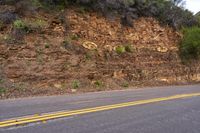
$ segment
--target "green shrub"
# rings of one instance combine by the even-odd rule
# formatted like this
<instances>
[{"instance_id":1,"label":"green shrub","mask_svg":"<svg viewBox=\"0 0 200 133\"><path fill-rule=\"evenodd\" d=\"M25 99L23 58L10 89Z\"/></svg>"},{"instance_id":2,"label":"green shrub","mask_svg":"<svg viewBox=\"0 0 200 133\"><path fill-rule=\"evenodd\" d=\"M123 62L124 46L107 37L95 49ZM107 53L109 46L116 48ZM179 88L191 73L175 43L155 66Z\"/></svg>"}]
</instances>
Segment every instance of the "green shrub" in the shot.
<instances>
[{"instance_id":1,"label":"green shrub","mask_svg":"<svg viewBox=\"0 0 200 133\"><path fill-rule=\"evenodd\" d=\"M31 2L34 7L39 7L37 8L42 7L42 5L40 1L38 0L31 0Z\"/></svg>"},{"instance_id":2,"label":"green shrub","mask_svg":"<svg viewBox=\"0 0 200 133\"><path fill-rule=\"evenodd\" d=\"M117 46L115 50L117 54L122 54L126 52L126 50L124 46L118 46L118 48Z\"/></svg>"},{"instance_id":3,"label":"green shrub","mask_svg":"<svg viewBox=\"0 0 200 133\"><path fill-rule=\"evenodd\" d=\"M49 24L45 21L41 19L35 19L37 20L30 22L26 22L28 23L27 26L28 24L30 28L33 29L40 30L38 29L46 28L48 25Z\"/></svg>"},{"instance_id":4,"label":"green shrub","mask_svg":"<svg viewBox=\"0 0 200 133\"><path fill-rule=\"evenodd\" d=\"M76 42L79 38L80 37L76 34L75 34L71 36L70 35L71 40L76 40Z\"/></svg>"},{"instance_id":5,"label":"green shrub","mask_svg":"<svg viewBox=\"0 0 200 133\"><path fill-rule=\"evenodd\" d=\"M3 79L0 79L0 84L4 82Z\"/></svg>"},{"instance_id":6,"label":"green shrub","mask_svg":"<svg viewBox=\"0 0 200 133\"><path fill-rule=\"evenodd\" d=\"M85 54L85 59L90 60L92 59L92 54L88 52Z\"/></svg>"},{"instance_id":7,"label":"green shrub","mask_svg":"<svg viewBox=\"0 0 200 133\"><path fill-rule=\"evenodd\" d=\"M199 59L200 57L200 28L198 27L193 27L191 28L184 28L183 30L183 34L184 36L181 42L180 49L180 51L182 59L186 60L191 59Z\"/></svg>"},{"instance_id":8,"label":"green shrub","mask_svg":"<svg viewBox=\"0 0 200 133\"><path fill-rule=\"evenodd\" d=\"M49 43L45 43L45 47L46 49L50 48L50 47Z\"/></svg>"},{"instance_id":9,"label":"green shrub","mask_svg":"<svg viewBox=\"0 0 200 133\"><path fill-rule=\"evenodd\" d=\"M126 52L132 53L134 50L134 48L130 45L128 44L124 46L120 46L116 47L116 48L115 50L117 54L122 54Z\"/></svg>"},{"instance_id":10,"label":"green shrub","mask_svg":"<svg viewBox=\"0 0 200 133\"><path fill-rule=\"evenodd\" d=\"M78 8L78 12L82 14L85 14L86 10L87 9L83 6L81 6Z\"/></svg>"},{"instance_id":11,"label":"green shrub","mask_svg":"<svg viewBox=\"0 0 200 133\"><path fill-rule=\"evenodd\" d=\"M19 29L26 29L27 27L25 23L23 23L25 22L21 20L18 20L14 21L14 25L13 23L14 28Z\"/></svg>"},{"instance_id":12,"label":"green shrub","mask_svg":"<svg viewBox=\"0 0 200 133\"><path fill-rule=\"evenodd\" d=\"M197 18L199 26L200 26L200 12L199 12L194 16Z\"/></svg>"},{"instance_id":13,"label":"green shrub","mask_svg":"<svg viewBox=\"0 0 200 133\"><path fill-rule=\"evenodd\" d=\"M132 53L134 49L133 48L130 44L129 44L125 46L125 51L128 52Z\"/></svg>"},{"instance_id":14,"label":"green shrub","mask_svg":"<svg viewBox=\"0 0 200 133\"><path fill-rule=\"evenodd\" d=\"M54 9L63 10L68 4L71 0L39 0L39 1L43 8L50 9Z\"/></svg>"},{"instance_id":15,"label":"green shrub","mask_svg":"<svg viewBox=\"0 0 200 133\"><path fill-rule=\"evenodd\" d=\"M80 82L78 80L74 80L72 83L72 88L74 89L78 89L80 86Z\"/></svg>"},{"instance_id":16,"label":"green shrub","mask_svg":"<svg viewBox=\"0 0 200 133\"><path fill-rule=\"evenodd\" d=\"M98 80L94 82L94 85L97 87L102 87L103 85L102 81Z\"/></svg>"},{"instance_id":17,"label":"green shrub","mask_svg":"<svg viewBox=\"0 0 200 133\"><path fill-rule=\"evenodd\" d=\"M127 88L129 87L129 83L128 82L124 82L122 85L122 87Z\"/></svg>"},{"instance_id":18,"label":"green shrub","mask_svg":"<svg viewBox=\"0 0 200 133\"><path fill-rule=\"evenodd\" d=\"M0 95L6 92L6 89L2 87L0 87Z\"/></svg>"}]
</instances>

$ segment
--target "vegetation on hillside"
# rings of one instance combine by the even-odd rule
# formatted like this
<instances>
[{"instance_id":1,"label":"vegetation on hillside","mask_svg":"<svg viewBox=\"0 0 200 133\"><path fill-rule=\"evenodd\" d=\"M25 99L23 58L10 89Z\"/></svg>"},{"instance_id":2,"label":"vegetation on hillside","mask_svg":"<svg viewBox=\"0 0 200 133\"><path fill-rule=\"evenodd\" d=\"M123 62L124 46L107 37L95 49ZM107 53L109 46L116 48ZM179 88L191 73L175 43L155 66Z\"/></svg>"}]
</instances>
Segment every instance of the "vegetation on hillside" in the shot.
<instances>
[{"instance_id":1,"label":"vegetation on hillside","mask_svg":"<svg viewBox=\"0 0 200 133\"><path fill-rule=\"evenodd\" d=\"M178 84L181 82L200 81L199 72L200 74L198 59L200 59L200 18L199 13L194 15L189 11L183 8L184 0L0 0L0 98L4 98L39 95L50 95L91 91L97 91L124 88L134 86L141 86L174 84ZM187 65L181 61L181 58L189 64Z\"/></svg>"},{"instance_id":2,"label":"vegetation on hillside","mask_svg":"<svg viewBox=\"0 0 200 133\"><path fill-rule=\"evenodd\" d=\"M0 19L4 19L3 20L4 23L5 19L11 19L8 21L11 21L16 18L29 12L33 12L33 13L37 10L42 8L45 9L61 9L61 10L67 7L72 5L76 6L80 6L83 11L89 8L90 9L98 11L103 13L106 17L112 16L116 14L121 14L122 24L130 26L133 26L132 23L133 20L143 16L151 16L158 18L162 23L167 24L177 29L180 29L181 27L198 25L197 24L197 19L193 16L191 12L181 7L184 1L180 0L173 0L169 1L163 0L8 0L2 0L1 3L3 5L8 5L12 4L16 5L17 13L17 14L9 12L4 13L4 15L0 14ZM10 18L7 17L10 16Z\"/></svg>"},{"instance_id":3,"label":"vegetation on hillside","mask_svg":"<svg viewBox=\"0 0 200 133\"><path fill-rule=\"evenodd\" d=\"M153 17L158 19L162 23L170 26L177 30L184 28L188 31L193 33L191 34L196 34L196 32L191 32L197 29L200 24L200 16L198 12L195 16L189 11L183 8L184 2L183 0L1 0L0 3L2 6L2 8L0 12L0 29L2 30L9 25L13 26L10 37L9 42L16 43L20 40L23 40L23 37L26 33L42 31L41 28L46 27L46 22L41 19L36 19L28 22L21 19L24 17L29 17L33 15L41 10L50 11L57 11L61 10L58 17L59 21L63 24L65 29L67 29L68 25L66 21L64 9L70 6L77 6L80 8L80 12L84 13L87 10L93 10L102 13L106 17L121 16L121 23L126 26L134 26L134 20L140 17ZM186 37L190 43L193 39L184 32L184 37L182 43L186 41ZM14 5L15 8L9 8L3 7L3 5ZM118 48L117 51L123 51L123 48ZM181 44L181 47L185 46L185 44ZM193 27L190 30L189 27ZM193 43L191 43L192 48ZM181 52L183 51L181 48Z\"/></svg>"},{"instance_id":4,"label":"vegetation on hillside","mask_svg":"<svg viewBox=\"0 0 200 133\"><path fill-rule=\"evenodd\" d=\"M198 20L200 26L200 12L198 12L195 16Z\"/></svg>"},{"instance_id":5,"label":"vegetation on hillside","mask_svg":"<svg viewBox=\"0 0 200 133\"><path fill-rule=\"evenodd\" d=\"M187 59L199 59L200 57L200 28L196 27L191 27L193 28L184 28L183 31L184 36L181 42L181 44L180 48L181 56L184 60Z\"/></svg>"}]
</instances>

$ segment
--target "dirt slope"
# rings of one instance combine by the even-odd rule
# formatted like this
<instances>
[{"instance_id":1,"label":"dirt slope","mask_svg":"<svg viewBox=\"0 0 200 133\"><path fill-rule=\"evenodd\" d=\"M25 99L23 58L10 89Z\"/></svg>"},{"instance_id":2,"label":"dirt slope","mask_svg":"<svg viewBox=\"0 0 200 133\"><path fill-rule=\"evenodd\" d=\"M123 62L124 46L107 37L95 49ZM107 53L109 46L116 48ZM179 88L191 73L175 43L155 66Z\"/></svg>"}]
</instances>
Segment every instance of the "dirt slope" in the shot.
<instances>
[{"instance_id":1,"label":"dirt slope","mask_svg":"<svg viewBox=\"0 0 200 133\"><path fill-rule=\"evenodd\" d=\"M100 14L88 12L82 13L74 9L68 9L66 19L68 19L68 28L62 25L56 18L52 19L52 17L45 13L41 13L37 16L32 18L23 18L27 20L31 20L38 17L48 22L48 26L41 32L36 32L27 34L23 43L17 44L11 44L7 43L5 37L9 30L2 31L0 35L1 39L0 44L0 63L1 69L0 74L1 82L0 86L2 90L1 98L8 98L28 96L49 95L94 91L117 89L133 86L149 86L173 84L182 84L200 81L200 67L196 62L196 65L186 66L182 64L178 54L178 45L181 35L169 27L160 25L159 22L152 18L140 18L134 22L134 27L125 27L120 24L120 20L116 18L107 19Z\"/></svg>"}]
</instances>

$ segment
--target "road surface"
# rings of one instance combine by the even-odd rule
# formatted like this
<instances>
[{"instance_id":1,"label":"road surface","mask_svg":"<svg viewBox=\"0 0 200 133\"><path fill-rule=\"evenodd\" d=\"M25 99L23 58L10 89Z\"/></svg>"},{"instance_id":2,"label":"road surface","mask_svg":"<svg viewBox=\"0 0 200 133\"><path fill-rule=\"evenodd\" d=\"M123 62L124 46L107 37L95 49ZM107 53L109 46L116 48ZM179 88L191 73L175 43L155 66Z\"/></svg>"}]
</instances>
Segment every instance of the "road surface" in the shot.
<instances>
[{"instance_id":1,"label":"road surface","mask_svg":"<svg viewBox=\"0 0 200 133\"><path fill-rule=\"evenodd\" d=\"M0 133L200 133L200 96L195 96L166 100L161 100L158 102L150 102L146 104L139 104L139 105L120 107L124 103L151 99L166 98L177 95L188 94L195 94L200 93L200 85L194 85L192 86L157 87L153 88L138 89L119 91L92 93L74 95L56 96L47 97L27 98L11 100L0 100L0 122L5 121L12 118L21 117L38 114L43 115L46 113L62 112L86 109L96 107L101 107L107 105L112 106L118 104L120 104L119 108L110 109L106 110L89 112L89 113L71 115L66 117L59 118L46 121L30 123L23 125L0 128Z\"/></svg>"}]
</instances>

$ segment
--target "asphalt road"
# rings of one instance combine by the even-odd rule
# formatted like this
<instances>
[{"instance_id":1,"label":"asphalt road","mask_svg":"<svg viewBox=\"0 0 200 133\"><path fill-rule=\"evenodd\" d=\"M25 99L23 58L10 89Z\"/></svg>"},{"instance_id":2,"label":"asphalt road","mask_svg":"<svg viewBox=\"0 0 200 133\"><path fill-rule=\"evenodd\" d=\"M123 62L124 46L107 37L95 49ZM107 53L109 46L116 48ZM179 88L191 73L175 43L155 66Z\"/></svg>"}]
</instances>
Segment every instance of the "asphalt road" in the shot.
<instances>
[{"instance_id":1,"label":"asphalt road","mask_svg":"<svg viewBox=\"0 0 200 133\"><path fill-rule=\"evenodd\" d=\"M188 98L164 101L142 105L132 106L97 112L67 117L48 121L44 123L34 123L18 127L0 128L0 133L200 133L200 96L196 97L190 97ZM140 100L171 96L174 95L196 93L200 93L200 85L193 85L195 86L164 87L150 88L108 92L92 93L73 95L45 97L29 98L10 100L4 100L0 101L0 121L12 118L23 116L61 111L72 110L101 106Z\"/></svg>"}]
</instances>

